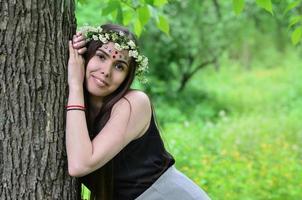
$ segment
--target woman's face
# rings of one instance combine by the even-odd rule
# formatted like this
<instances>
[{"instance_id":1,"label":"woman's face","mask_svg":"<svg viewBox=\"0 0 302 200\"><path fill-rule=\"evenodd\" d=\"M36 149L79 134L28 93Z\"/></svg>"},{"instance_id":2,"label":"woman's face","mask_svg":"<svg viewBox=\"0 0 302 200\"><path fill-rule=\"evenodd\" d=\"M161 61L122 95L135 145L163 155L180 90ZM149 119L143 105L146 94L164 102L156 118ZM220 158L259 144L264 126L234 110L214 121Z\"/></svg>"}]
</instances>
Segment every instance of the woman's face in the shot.
<instances>
[{"instance_id":1,"label":"woman's face","mask_svg":"<svg viewBox=\"0 0 302 200\"><path fill-rule=\"evenodd\" d=\"M89 61L86 68L85 82L88 92L92 95L98 97L104 97L110 94L116 90L126 78L129 71L130 58L128 56L128 50L117 51L114 47L114 42L110 42L105 44L97 49L95 54Z\"/></svg>"}]
</instances>

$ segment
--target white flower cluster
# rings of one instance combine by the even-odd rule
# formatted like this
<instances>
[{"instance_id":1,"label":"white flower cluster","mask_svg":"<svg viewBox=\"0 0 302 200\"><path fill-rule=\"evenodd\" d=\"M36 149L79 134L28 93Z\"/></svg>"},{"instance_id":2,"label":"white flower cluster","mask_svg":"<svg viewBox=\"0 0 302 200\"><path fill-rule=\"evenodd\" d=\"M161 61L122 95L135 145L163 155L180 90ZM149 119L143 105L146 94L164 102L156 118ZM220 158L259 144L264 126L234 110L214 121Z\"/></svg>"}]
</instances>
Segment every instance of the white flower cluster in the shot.
<instances>
[{"instance_id":1,"label":"white flower cluster","mask_svg":"<svg viewBox=\"0 0 302 200\"><path fill-rule=\"evenodd\" d=\"M148 71L148 58L143 55L139 54L138 48L135 43L135 42L131 40L126 36L124 32L120 31L118 33L114 31L105 32L101 32L103 31L101 27L99 27L83 26L80 31L84 34L87 40L87 41L94 40L98 40L105 44L106 43L111 42L109 41L114 42L114 46L116 50L120 51L124 50L128 50L129 52L128 53L129 57L133 57L138 66L136 73L136 75L138 78L142 83L146 83L147 80L143 77L144 73Z\"/></svg>"}]
</instances>

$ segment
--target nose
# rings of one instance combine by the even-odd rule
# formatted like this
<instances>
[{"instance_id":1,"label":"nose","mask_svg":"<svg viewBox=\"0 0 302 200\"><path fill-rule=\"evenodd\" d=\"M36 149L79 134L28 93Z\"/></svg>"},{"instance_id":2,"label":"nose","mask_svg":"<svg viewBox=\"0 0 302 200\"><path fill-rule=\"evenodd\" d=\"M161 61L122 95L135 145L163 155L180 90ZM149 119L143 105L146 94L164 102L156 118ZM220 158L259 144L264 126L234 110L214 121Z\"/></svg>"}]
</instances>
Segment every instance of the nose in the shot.
<instances>
[{"instance_id":1,"label":"nose","mask_svg":"<svg viewBox=\"0 0 302 200\"><path fill-rule=\"evenodd\" d=\"M101 74L105 74L104 75L107 79L109 77L109 73L107 73L103 71L101 71Z\"/></svg>"},{"instance_id":2,"label":"nose","mask_svg":"<svg viewBox=\"0 0 302 200\"><path fill-rule=\"evenodd\" d=\"M112 63L108 62L107 62L105 63L104 63L100 71L102 75L103 74L106 78L110 77L111 73L111 67Z\"/></svg>"}]
</instances>

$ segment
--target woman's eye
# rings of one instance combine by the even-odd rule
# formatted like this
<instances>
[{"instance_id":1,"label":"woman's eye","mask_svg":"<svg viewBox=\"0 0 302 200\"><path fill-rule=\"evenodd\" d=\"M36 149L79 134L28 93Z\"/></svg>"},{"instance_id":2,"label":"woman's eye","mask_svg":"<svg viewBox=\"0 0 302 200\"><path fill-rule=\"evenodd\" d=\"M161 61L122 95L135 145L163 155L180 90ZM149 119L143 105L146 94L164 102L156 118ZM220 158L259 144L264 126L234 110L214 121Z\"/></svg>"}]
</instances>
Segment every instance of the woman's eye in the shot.
<instances>
[{"instance_id":1,"label":"woman's eye","mask_svg":"<svg viewBox=\"0 0 302 200\"><path fill-rule=\"evenodd\" d=\"M101 60L105 60L105 56L103 54L99 54L97 55Z\"/></svg>"},{"instance_id":2,"label":"woman's eye","mask_svg":"<svg viewBox=\"0 0 302 200\"><path fill-rule=\"evenodd\" d=\"M126 67L122 64L116 64L115 66L117 70L123 71L125 68Z\"/></svg>"}]
</instances>

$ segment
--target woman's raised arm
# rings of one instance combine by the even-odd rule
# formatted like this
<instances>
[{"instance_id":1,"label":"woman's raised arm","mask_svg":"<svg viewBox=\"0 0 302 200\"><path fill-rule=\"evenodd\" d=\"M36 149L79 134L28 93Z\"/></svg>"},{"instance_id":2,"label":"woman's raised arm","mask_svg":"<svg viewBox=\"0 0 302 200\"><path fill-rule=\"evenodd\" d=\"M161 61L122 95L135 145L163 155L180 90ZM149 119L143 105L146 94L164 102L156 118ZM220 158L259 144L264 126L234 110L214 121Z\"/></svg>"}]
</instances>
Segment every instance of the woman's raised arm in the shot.
<instances>
[{"instance_id":1,"label":"woman's raised arm","mask_svg":"<svg viewBox=\"0 0 302 200\"><path fill-rule=\"evenodd\" d=\"M96 137L90 142L87 129L84 112L68 112L67 117L66 142L68 158L68 167L70 175L79 177L90 173L103 166L125 147L128 143L142 135L148 127L151 117L151 107L148 96L142 92L138 91L132 91L127 94L125 98L120 99L113 107L110 118L104 127Z\"/></svg>"}]
</instances>

